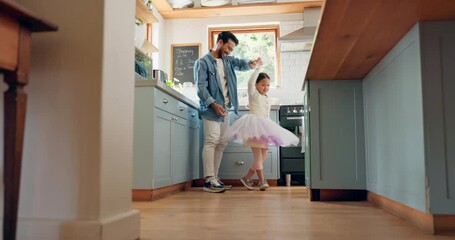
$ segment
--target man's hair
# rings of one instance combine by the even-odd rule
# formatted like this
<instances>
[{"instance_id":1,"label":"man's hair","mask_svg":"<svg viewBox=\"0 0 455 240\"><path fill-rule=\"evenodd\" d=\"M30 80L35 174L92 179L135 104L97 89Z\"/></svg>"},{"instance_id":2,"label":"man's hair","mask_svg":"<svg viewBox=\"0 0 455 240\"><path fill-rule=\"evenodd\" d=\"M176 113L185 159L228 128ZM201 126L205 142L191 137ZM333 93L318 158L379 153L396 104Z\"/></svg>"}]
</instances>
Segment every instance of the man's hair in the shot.
<instances>
[{"instance_id":1,"label":"man's hair","mask_svg":"<svg viewBox=\"0 0 455 240\"><path fill-rule=\"evenodd\" d=\"M223 31L218 35L216 43L217 41L218 43L220 39L224 42L222 43L227 43L229 39L230 39L235 42L235 46L237 46L239 42L235 35L232 32L228 31Z\"/></svg>"},{"instance_id":2,"label":"man's hair","mask_svg":"<svg viewBox=\"0 0 455 240\"><path fill-rule=\"evenodd\" d=\"M261 72L258 76L256 80L256 83L258 83L262 80L265 79L269 79L270 81L270 79L269 75L263 72Z\"/></svg>"}]
</instances>

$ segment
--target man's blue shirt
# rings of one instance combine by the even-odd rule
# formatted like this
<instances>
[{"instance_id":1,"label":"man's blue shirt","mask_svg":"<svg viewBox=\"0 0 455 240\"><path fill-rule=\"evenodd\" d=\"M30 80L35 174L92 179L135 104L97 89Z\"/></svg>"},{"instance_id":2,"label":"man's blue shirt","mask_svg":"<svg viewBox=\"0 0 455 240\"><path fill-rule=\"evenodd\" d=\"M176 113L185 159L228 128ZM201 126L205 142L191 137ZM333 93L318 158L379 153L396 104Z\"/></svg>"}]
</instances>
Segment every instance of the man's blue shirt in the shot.
<instances>
[{"instance_id":1,"label":"man's blue shirt","mask_svg":"<svg viewBox=\"0 0 455 240\"><path fill-rule=\"evenodd\" d=\"M200 100L199 109L201 117L210 120L220 122L224 121L224 118L217 115L215 111L210 105L214 102L223 106L225 105L221 82L217 69L216 60L210 52L195 62L194 71L194 77L198 95ZM237 80L235 70L242 71L250 70L251 68L249 65L250 60L236 58L231 56L227 56L223 60L225 75L228 87L229 100L228 108L233 107L236 114L238 114L238 109L239 107L237 93Z\"/></svg>"}]
</instances>

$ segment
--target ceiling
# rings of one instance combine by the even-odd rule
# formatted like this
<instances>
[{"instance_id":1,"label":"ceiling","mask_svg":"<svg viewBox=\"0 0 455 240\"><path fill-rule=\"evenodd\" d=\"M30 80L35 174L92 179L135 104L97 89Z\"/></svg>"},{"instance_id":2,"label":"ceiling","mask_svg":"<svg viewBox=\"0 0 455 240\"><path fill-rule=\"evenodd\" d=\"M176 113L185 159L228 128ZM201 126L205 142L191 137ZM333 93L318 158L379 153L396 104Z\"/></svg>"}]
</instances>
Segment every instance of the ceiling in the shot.
<instances>
[{"instance_id":1,"label":"ceiling","mask_svg":"<svg viewBox=\"0 0 455 240\"><path fill-rule=\"evenodd\" d=\"M398 42L418 21L435 20L455 20L455 0L342 0L325 0L322 16L311 55L308 71L305 79L316 80L359 79L363 79L372 69Z\"/></svg>"},{"instance_id":2,"label":"ceiling","mask_svg":"<svg viewBox=\"0 0 455 240\"><path fill-rule=\"evenodd\" d=\"M165 19L174 19L197 18L243 16L275 14L303 13L305 7L318 7L322 6L323 0L304 0L297 2L271 3L253 4L232 5L228 5L217 7L197 7L191 8L173 9L167 0L152 0L152 3L162 16Z\"/></svg>"}]
</instances>

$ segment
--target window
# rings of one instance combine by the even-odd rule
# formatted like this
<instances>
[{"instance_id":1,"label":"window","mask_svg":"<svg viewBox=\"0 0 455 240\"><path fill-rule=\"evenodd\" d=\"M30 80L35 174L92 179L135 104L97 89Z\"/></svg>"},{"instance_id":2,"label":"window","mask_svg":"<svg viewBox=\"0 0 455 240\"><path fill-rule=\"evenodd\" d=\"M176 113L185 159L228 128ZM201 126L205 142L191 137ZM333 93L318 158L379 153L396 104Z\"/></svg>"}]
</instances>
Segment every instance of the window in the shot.
<instances>
[{"instance_id":1,"label":"window","mask_svg":"<svg viewBox=\"0 0 455 240\"><path fill-rule=\"evenodd\" d=\"M258 26L240 27L212 28L209 29L209 46L211 50L216 43L216 38L221 31L230 31L235 34L239 41L239 44L234 48L233 56L243 59L255 59L260 56L263 60L265 65L263 71L269 75L271 79L271 87L275 87L280 85L279 68L279 53L277 49L277 36L279 36L279 25L274 25L272 26ZM251 71L242 72L238 70L237 75L239 89L246 89L248 81L252 73Z\"/></svg>"}]
</instances>

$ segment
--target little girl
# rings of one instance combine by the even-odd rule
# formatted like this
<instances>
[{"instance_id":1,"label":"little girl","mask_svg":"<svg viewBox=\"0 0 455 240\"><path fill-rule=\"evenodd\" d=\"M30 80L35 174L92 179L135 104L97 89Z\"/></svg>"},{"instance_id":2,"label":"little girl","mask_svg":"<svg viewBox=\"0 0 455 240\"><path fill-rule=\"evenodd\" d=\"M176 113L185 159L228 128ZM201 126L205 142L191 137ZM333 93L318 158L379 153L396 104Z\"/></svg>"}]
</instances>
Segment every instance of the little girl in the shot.
<instances>
[{"instance_id":1,"label":"little girl","mask_svg":"<svg viewBox=\"0 0 455 240\"><path fill-rule=\"evenodd\" d=\"M260 72L262 69L262 59L258 58L258 64L248 83L249 107L250 113L243 116L234 122L230 128L226 132L223 137L225 140L233 138L235 142L241 142L245 146L251 147L254 157L254 161L249 171L244 177L240 179L241 183L249 190L253 190L252 178L256 172L260 181L258 185L261 191L266 190L269 186L263 174L263 163L266 159L268 150L268 145L281 146L297 145L299 141L298 137L269 119L270 106L269 106L267 93L270 85L270 77L265 73Z\"/></svg>"}]
</instances>

